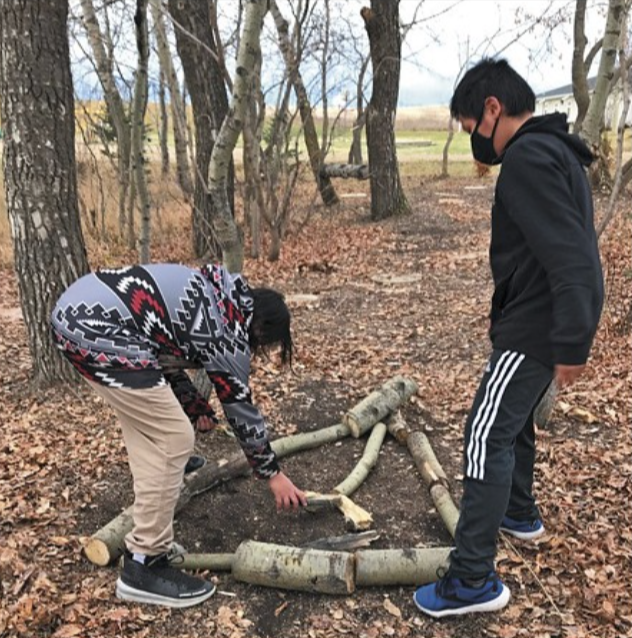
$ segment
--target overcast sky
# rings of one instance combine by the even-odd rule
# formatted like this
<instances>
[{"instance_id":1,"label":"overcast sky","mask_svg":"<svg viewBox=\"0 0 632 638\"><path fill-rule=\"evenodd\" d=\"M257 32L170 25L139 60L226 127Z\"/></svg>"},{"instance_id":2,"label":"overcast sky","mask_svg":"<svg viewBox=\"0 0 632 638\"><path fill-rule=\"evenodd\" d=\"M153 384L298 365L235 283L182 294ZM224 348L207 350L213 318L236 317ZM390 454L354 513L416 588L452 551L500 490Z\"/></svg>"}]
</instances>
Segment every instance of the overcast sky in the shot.
<instances>
[{"instance_id":1,"label":"overcast sky","mask_svg":"<svg viewBox=\"0 0 632 638\"><path fill-rule=\"evenodd\" d=\"M424 0L420 16L435 16L411 30L406 39L403 52L408 61L403 61L400 88L400 105L444 104L449 101L455 79L468 56L467 50L473 61L505 49L502 54L531 85L536 93L571 83L572 36L572 20L552 28L540 25L513 42L517 35L526 30L525 26L534 22L525 15L554 17L562 12L572 18L575 1L571 0L463 0L459 3L448 0ZM603 34L606 18L602 15L604 3L589 2L586 24L589 47ZM418 4L418 0L401 0L400 11L402 22L411 21L414 9ZM592 71L597 69L598 57Z\"/></svg>"}]
</instances>

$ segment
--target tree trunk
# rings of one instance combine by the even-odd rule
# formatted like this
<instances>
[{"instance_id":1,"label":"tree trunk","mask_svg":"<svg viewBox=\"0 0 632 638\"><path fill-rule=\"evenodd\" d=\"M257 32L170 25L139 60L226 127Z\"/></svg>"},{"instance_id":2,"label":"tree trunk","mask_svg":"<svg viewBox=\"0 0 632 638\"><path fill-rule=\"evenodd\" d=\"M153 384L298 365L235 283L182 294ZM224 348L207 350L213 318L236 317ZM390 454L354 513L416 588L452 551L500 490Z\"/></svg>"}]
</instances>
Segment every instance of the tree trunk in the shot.
<instances>
[{"instance_id":1,"label":"tree trunk","mask_svg":"<svg viewBox=\"0 0 632 638\"><path fill-rule=\"evenodd\" d=\"M396 149L394 127L399 88L401 57L401 36L399 22L399 0L371 0L371 9L363 8L361 12L369 38L373 71L373 85L371 99L367 109L366 133L371 175L371 216L374 221L409 213L410 209L401 185Z\"/></svg>"},{"instance_id":2,"label":"tree trunk","mask_svg":"<svg viewBox=\"0 0 632 638\"><path fill-rule=\"evenodd\" d=\"M164 178L169 175L170 164L168 138L169 120L166 104L164 72L161 67L159 77L159 114L160 118L159 125L159 135L161 154L161 174Z\"/></svg>"},{"instance_id":3,"label":"tree trunk","mask_svg":"<svg viewBox=\"0 0 632 638\"><path fill-rule=\"evenodd\" d=\"M141 263L148 263L150 259L151 235L151 207L145 170L144 149L144 123L148 97L148 67L149 51L147 13L147 0L137 0L134 18L135 23L138 60L134 88L134 95L132 109L132 154L134 170L134 179L139 202L141 222L140 251L139 259Z\"/></svg>"},{"instance_id":4,"label":"tree trunk","mask_svg":"<svg viewBox=\"0 0 632 638\"><path fill-rule=\"evenodd\" d=\"M112 121L116 136L118 147L119 200L118 205L119 227L121 236L125 236L126 220L126 202L130 184L129 172L130 168L131 142L130 126L127 119L124 104L114 78L113 68L114 60L108 52L113 49L109 39L109 33L101 31L92 0L81 0L83 22L93 54L98 78L102 88L108 114ZM106 41L110 46L105 47Z\"/></svg>"},{"instance_id":5,"label":"tree trunk","mask_svg":"<svg viewBox=\"0 0 632 638\"><path fill-rule=\"evenodd\" d=\"M61 379L74 378L69 367L58 354L50 336L50 313L61 292L89 269L80 222L76 178L74 102L67 31L68 1L52 3L38 0L0 2L0 83L1 115L4 138L4 169L5 201L10 222L21 307L26 326L36 386L43 387Z\"/></svg>"},{"instance_id":6,"label":"tree trunk","mask_svg":"<svg viewBox=\"0 0 632 638\"><path fill-rule=\"evenodd\" d=\"M319 593L347 595L353 593L355 588L354 577L354 555L347 552L336 552L292 547L252 541L245 541L240 544L233 560L232 573L236 580L252 584Z\"/></svg>"},{"instance_id":7,"label":"tree trunk","mask_svg":"<svg viewBox=\"0 0 632 638\"><path fill-rule=\"evenodd\" d=\"M311 103L301 75L297 58L298 53L293 50L288 33L288 24L282 15L275 0L270 0L270 10L274 19L279 40L279 44L285 63L288 75L296 93L303 129L304 137L310 163L323 203L328 206L340 203L330 178L321 176L321 165L323 161L313 117Z\"/></svg>"},{"instance_id":8,"label":"tree trunk","mask_svg":"<svg viewBox=\"0 0 632 638\"><path fill-rule=\"evenodd\" d=\"M448 135L443 149L442 158L442 170L441 177L445 178L449 177L449 149L453 139L454 135L454 119L450 116L448 124Z\"/></svg>"},{"instance_id":9,"label":"tree trunk","mask_svg":"<svg viewBox=\"0 0 632 638\"><path fill-rule=\"evenodd\" d=\"M596 159L591 168L591 174L593 178L593 185L600 186L609 177L609 170L607 166L607 159L601 151L601 133L608 95L608 90L614 73L618 44L625 15L625 0L609 0L606 28L604 36L601 56L595 88L580 133L595 155Z\"/></svg>"},{"instance_id":10,"label":"tree trunk","mask_svg":"<svg viewBox=\"0 0 632 638\"><path fill-rule=\"evenodd\" d=\"M364 79L370 60L370 56L367 56L362 63L356 86L356 118L353 125L352 134L352 144L349 152L348 163L359 165L363 164L362 145L362 131L365 125L364 96Z\"/></svg>"},{"instance_id":11,"label":"tree trunk","mask_svg":"<svg viewBox=\"0 0 632 638\"><path fill-rule=\"evenodd\" d=\"M210 15L212 8L209 0L169 0L169 11L174 20L177 47L192 105L195 136L195 186L192 215L192 239L194 254L198 257L221 259L221 249L213 230L213 221L219 213L214 204L208 190L209 165L216 138L228 111L228 100L222 65L219 60L220 42L214 37ZM226 181L227 195L231 217L234 210L234 168L231 156Z\"/></svg>"},{"instance_id":12,"label":"tree trunk","mask_svg":"<svg viewBox=\"0 0 632 638\"><path fill-rule=\"evenodd\" d=\"M590 97L587 79L588 71L586 67L584 56L587 40L585 33L585 17L587 0L576 0L574 23L573 56L572 59L572 85L574 97L578 111L574 127L575 132L580 131L590 103Z\"/></svg>"},{"instance_id":13,"label":"tree trunk","mask_svg":"<svg viewBox=\"0 0 632 638\"><path fill-rule=\"evenodd\" d=\"M251 97L250 93L252 73L260 56L260 36L266 4L266 0L248 0L246 5L243 30L239 46L231 106L223 123L212 153L209 174L209 187L217 212L213 225L216 237L222 249L224 264L229 272L240 272L243 267L244 251L243 242L231 211L227 191L229 166L232 160L232 154L242 128L247 101Z\"/></svg>"},{"instance_id":14,"label":"tree trunk","mask_svg":"<svg viewBox=\"0 0 632 638\"><path fill-rule=\"evenodd\" d=\"M617 142L615 168L615 172L612 190L605 215L597 227L597 237L601 236L615 215L617 201L622 188L624 170L623 157L625 138L627 116L630 109L630 80L628 72L621 73L621 83L622 103L621 112L617 128ZM621 69L627 68L627 57L626 53L627 45L627 28L628 18L626 14L624 21L620 41L619 56Z\"/></svg>"},{"instance_id":15,"label":"tree trunk","mask_svg":"<svg viewBox=\"0 0 632 638\"><path fill-rule=\"evenodd\" d=\"M187 138L187 130L185 112L185 106L174 67L168 41L161 5L161 0L150 0L150 3L154 25L160 66L164 73L170 96L170 102L173 124L175 153L178 182L187 201L189 200L193 192L189 162Z\"/></svg>"}]
</instances>

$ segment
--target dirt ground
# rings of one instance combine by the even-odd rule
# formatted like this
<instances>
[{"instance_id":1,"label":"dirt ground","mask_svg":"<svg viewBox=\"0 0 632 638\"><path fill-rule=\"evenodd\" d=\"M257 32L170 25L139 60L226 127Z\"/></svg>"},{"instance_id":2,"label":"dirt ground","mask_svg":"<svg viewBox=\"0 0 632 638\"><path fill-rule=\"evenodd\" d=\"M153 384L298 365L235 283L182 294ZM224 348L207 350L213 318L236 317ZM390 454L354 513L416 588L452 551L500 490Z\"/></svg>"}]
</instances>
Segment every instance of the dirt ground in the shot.
<instances>
[{"instance_id":1,"label":"dirt ground","mask_svg":"<svg viewBox=\"0 0 632 638\"><path fill-rule=\"evenodd\" d=\"M218 593L204 605L182 612L122 604L112 596L117 567L95 568L82 555L80 542L132 502L131 481L114 415L80 385L33 395L28 386L30 367L13 274L4 271L0 280L0 397L4 411L0 459L0 638L15 636L253 637L408 636L462 637L477 636L596 636L607 638L632 635L630 515L630 334L625 322L630 303L629 219L620 214L602 245L609 300L587 375L560 399L551 423L540 434L536 487L549 534L536 543L499 542L498 570L513 594L512 604L499 614L437 622L421 617L412 604L413 587L363 588L347 598L292 592L239 583L226 573L205 574L218 583ZM245 270L253 284L274 286L285 293L291 306L297 351L292 371L280 369L273 360L254 361L253 396L267 418L272 438L318 429L339 422L344 412L393 375L402 374L417 380L420 390L402 411L410 428L425 430L449 478L456 503L460 495L462 425L489 352L485 326L491 287L487 260L488 208L494 190L491 178L454 181L409 181L405 186L413 208L412 216L377 224L368 221L368 200L355 185L341 187L347 194L338 210L317 215L298 236L288 238L279 264L249 261ZM296 546L345 532L342 516L334 511L277 514L265 482L240 477L198 497L177 517L175 538L191 552L232 552L246 538ZM374 472L352 498L373 515L377 549L450 545L450 540L408 452L387 437ZM346 477L363 451L366 439L348 439L283 459L282 467L300 488L326 492ZM231 437L218 431L198 436L196 450L210 459L227 458L239 448Z\"/></svg>"}]
</instances>

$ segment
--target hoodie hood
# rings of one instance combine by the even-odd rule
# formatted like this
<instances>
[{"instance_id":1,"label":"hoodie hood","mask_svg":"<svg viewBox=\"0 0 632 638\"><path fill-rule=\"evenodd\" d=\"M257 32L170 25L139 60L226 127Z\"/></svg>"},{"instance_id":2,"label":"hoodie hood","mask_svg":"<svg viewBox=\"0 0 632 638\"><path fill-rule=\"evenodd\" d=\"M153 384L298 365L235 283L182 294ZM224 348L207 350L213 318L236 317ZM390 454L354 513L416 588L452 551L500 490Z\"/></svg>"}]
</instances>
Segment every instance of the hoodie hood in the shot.
<instances>
[{"instance_id":1,"label":"hoodie hood","mask_svg":"<svg viewBox=\"0 0 632 638\"><path fill-rule=\"evenodd\" d=\"M502 156L510 146L521 136L531 133L548 134L553 135L569 147L576 156L581 164L586 167L592 163L594 157L586 144L578 135L569 133L569 126L567 122L567 114L556 112L555 113L539 116L533 116L523 124L509 141L503 151Z\"/></svg>"}]
</instances>

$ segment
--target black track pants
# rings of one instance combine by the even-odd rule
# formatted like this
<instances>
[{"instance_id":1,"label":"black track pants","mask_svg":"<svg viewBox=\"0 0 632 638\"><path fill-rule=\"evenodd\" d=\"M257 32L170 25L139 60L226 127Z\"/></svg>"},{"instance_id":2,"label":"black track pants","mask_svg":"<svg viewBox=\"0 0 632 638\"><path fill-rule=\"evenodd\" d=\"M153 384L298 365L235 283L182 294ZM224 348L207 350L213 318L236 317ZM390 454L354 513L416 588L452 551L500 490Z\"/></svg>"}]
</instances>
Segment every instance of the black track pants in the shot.
<instances>
[{"instance_id":1,"label":"black track pants","mask_svg":"<svg viewBox=\"0 0 632 638\"><path fill-rule=\"evenodd\" d=\"M463 578L481 578L493 570L496 551L496 539L502 518L506 515L519 520L529 520L540 517L532 492L535 445L533 411L552 379L553 370L518 352L494 350L484 374L466 424L464 447L464 487L455 539L456 548L451 555L451 575Z\"/></svg>"}]
</instances>

